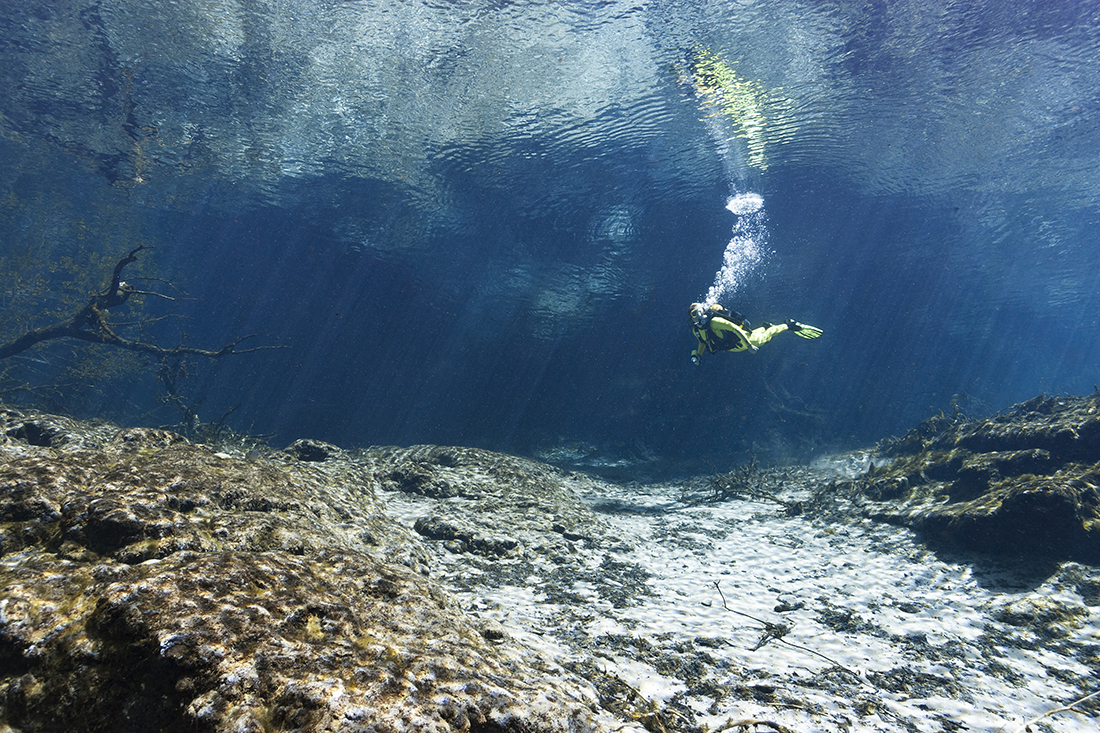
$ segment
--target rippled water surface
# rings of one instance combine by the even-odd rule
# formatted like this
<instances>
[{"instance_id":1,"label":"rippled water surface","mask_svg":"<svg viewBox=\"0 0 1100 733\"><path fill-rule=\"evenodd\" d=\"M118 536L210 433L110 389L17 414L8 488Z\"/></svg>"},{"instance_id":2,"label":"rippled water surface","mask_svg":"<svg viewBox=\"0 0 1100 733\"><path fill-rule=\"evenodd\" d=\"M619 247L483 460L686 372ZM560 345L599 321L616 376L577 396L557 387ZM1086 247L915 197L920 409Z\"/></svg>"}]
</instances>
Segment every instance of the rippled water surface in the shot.
<instances>
[{"instance_id":1,"label":"rippled water surface","mask_svg":"<svg viewBox=\"0 0 1100 733\"><path fill-rule=\"evenodd\" d=\"M578 441L618 454L731 459L751 451L786 458L879 439L952 404L988 412L1043 391L1090 391L1097 375L1098 263L1100 16L1093 2L401 2L69 0L0 8L0 197L0 256L5 267L3 340L57 316L101 284L112 263L137 242L155 246L139 267L188 291L191 300L146 299L144 335L168 343L220 344L247 332L282 350L190 367L184 389L207 421L240 404L228 421L237 429L343 443L456 442L527 451ZM7 363L5 400L51 400L50 407L165 425L176 420L150 367L56 343ZM693 370L686 307L709 294L759 322L797 318L826 331L815 343L778 339L755 356L715 355ZM750 212L731 202L760 199Z\"/></svg>"}]
</instances>

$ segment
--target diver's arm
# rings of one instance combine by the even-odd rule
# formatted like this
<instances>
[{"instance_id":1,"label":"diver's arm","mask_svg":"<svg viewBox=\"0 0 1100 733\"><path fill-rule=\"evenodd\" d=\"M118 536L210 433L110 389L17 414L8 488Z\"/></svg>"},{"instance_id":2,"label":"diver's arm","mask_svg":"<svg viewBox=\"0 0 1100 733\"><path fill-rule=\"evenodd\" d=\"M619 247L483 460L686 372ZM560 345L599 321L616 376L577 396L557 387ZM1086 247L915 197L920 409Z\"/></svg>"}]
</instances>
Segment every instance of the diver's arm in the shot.
<instances>
[{"instance_id":1,"label":"diver's arm","mask_svg":"<svg viewBox=\"0 0 1100 733\"><path fill-rule=\"evenodd\" d=\"M691 360L693 364L698 364L701 356L706 349L706 345L704 341L699 340L697 348L691 353Z\"/></svg>"}]
</instances>

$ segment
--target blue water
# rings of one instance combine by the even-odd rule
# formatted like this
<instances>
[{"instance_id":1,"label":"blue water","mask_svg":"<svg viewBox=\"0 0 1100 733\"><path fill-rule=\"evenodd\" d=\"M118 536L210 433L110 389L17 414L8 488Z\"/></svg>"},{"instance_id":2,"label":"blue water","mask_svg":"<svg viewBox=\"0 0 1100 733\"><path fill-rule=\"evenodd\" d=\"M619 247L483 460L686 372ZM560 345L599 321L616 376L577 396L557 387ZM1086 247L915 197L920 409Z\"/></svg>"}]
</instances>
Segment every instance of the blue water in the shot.
<instances>
[{"instance_id":1,"label":"blue water","mask_svg":"<svg viewBox=\"0 0 1100 733\"><path fill-rule=\"evenodd\" d=\"M283 348L189 364L180 389L205 421L223 416L235 430L272 435L275 445L310 436L343 445L434 443L474 445L529 454L567 444L626 458L730 464L750 455L779 462L876 442L945 409L987 414L1042 392L1089 393L1100 380L1100 165L1100 12L1095 2L538 2L394 3L290 1L177 4L145 0L0 6L0 231L2 340L61 317L107 281L112 263L140 242L155 247L126 272L167 295L169 279L188 299L145 298L111 322L171 315L143 326L142 339L215 348L248 333L251 344ZM163 402L151 360L66 340L0 362L0 395L4 401L139 424L173 424L181 415ZM718 284L722 302L758 323L796 318L826 331L816 342L782 335L755 354L709 354L693 368L687 307ZM745 82L764 124L755 142L702 96L690 73L698 48L714 53ZM751 221L726 209L731 198L759 196ZM738 265L716 284L726 256Z\"/></svg>"}]
</instances>

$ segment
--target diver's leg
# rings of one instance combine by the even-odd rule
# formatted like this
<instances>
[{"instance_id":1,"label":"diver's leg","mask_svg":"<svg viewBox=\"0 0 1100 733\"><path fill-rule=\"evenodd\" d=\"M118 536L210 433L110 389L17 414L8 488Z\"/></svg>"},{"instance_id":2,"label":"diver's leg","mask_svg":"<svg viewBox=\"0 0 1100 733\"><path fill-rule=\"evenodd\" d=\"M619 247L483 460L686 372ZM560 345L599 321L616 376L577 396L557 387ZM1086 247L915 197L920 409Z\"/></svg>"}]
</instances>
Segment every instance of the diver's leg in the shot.
<instances>
[{"instance_id":1,"label":"diver's leg","mask_svg":"<svg viewBox=\"0 0 1100 733\"><path fill-rule=\"evenodd\" d=\"M748 334L748 339L751 345L758 347L768 342L777 335L788 330L787 324L780 324L757 328Z\"/></svg>"}]
</instances>

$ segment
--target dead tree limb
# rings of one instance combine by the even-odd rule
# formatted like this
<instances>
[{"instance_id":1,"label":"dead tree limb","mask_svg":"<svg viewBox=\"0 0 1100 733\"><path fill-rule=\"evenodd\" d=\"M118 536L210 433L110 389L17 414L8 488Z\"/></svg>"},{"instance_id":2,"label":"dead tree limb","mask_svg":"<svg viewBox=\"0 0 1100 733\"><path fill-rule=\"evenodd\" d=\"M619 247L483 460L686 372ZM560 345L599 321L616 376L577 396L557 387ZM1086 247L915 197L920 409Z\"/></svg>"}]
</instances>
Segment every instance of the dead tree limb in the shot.
<instances>
[{"instance_id":1,"label":"dead tree limb","mask_svg":"<svg viewBox=\"0 0 1100 733\"><path fill-rule=\"evenodd\" d=\"M727 730L738 728L745 729L762 726L770 728L781 733L793 733L792 730L775 722L767 720L753 718L737 721L728 722L714 731L714 733L722 733Z\"/></svg>"},{"instance_id":2,"label":"dead tree limb","mask_svg":"<svg viewBox=\"0 0 1100 733\"><path fill-rule=\"evenodd\" d=\"M715 581L714 584L719 593L723 607L726 611L746 617L764 626L764 631L756 646L752 648L753 652L760 649L770 641L774 640L793 648L809 653L827 661L859 681L864 681L860 675L833 659L808 647L788 641L783 637L791 631L791 627L784 624L774 624L738 610L730 608L727 604L719 582Z\"/></svg>"},{"instance_id":3,"label":"dead tree limb","mask_svg":"<svg viewBox=\"0 0 1100 733\"><path fill-rule=\"evenodd\" d=\"M122 279L122 273L125 267L137 260L137 254L148 247L142 245L132 250L116 264L109 287L103 292L92 297L88 303L67 320L29 331L10 342L0 346L0 359L5 359L20 353L44 341L67 338L106 345L163 358L190 356L204 356L210 358L218 358L232 353L239 354L280 347L265 346L242 349L236 348L243 342L256 334L241 337L217 350L200 349L181 345L170 348L126 338L117 334L107 321L105 311L123 304L133 295L149 295L174 300L170 297L156 292L139 290Z\"/></svg>"},{"instance_id":4,"label":"dead tree limb","mask_svg":"<svg viewBox=\"0 0 1100 733\"><path fill-rule=\"evenodd\" d=\"M1023 733L1030 730L1030 726L1048 717L1064 712L1072 712L1084 715L1089 715L1088 711L1078 708L1078 705L1100 695L1100 689L1068 704L1049 711L1031 719L1014 730L1013 733Z\"/></svg>"}]
</instances>

